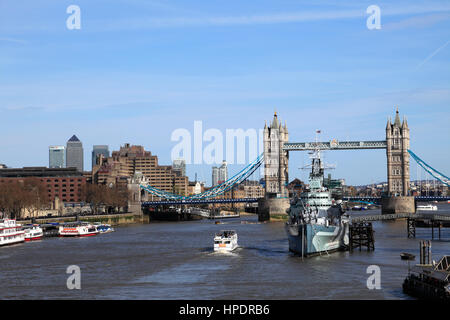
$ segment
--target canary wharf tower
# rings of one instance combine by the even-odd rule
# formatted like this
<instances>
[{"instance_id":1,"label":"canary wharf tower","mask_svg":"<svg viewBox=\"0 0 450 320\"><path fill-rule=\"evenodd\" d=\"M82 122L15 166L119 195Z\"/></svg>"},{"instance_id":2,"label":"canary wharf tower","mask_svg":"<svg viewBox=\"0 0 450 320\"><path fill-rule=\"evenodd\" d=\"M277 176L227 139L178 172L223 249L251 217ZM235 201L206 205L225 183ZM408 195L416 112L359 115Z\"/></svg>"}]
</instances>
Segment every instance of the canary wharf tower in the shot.
<instances>
[{"instance_id":1,"label":"canary wharf tower","mask_svg":"<svg viewBox=\"0 0 450 320\"><path fill-rule=\"evenodd\" d=\"M67 141L66 154L66 166L67 168L71 167L75 167L77 168L79 172L83 172L83 151L82 142L78 139L76 135L74 135Z\"/></svg>"}]
</instances>

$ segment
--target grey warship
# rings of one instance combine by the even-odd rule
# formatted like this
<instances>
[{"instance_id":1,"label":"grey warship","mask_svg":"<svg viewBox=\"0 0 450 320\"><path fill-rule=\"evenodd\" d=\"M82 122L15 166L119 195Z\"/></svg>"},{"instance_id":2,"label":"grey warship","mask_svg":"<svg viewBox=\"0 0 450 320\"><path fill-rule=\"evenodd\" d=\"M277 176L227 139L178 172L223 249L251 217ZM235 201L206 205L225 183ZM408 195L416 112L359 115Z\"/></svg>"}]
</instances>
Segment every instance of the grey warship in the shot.
<instances>
[{"instance_id":1,"label":"grey warship","mask_svg":"<svg viewBox=\"0 0 450 320\"><path fill-rule=\"evenodd\" d=\"M288 237L289 245L289 251L305 257L342 250L347 248L349 243L349 218L339 201L333 203L330 190L324 187L324 169L320 155L320 149L318 148L313 152L311 170L309 177L309 190L300 194L300 198L294 198L291 202L290 208L287 210L289 217L285 226Z\"/></svg>"}]
</instances>

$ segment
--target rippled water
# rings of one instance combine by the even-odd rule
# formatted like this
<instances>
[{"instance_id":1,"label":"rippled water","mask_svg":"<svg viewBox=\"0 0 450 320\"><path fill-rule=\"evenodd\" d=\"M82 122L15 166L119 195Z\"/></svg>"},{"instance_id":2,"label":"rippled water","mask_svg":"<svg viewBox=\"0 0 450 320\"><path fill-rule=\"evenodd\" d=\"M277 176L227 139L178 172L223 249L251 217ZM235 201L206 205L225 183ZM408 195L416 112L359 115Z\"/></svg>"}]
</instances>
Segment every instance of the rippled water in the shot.
<instances>
[{"instance_id":1,"label":"rippled water","mask_svg":"<svg viewBox=\"0 0 450 320\"><path fill-rule=\"evenodd\" d=\"M407 272L407 264L398 256L402 252L408 252L418 255L419 239L431 239L431 229L418 229L416 239L407 239L406 221L374 222L375 238L375 252L342 252L310 258L304 260L289 253L287 239L282 222L258 223L255 215L241 219L225 220L226 224L217 225L209 220L186 222L155 223L117 227L116 232L87 238L49 238L39 241L0 248L0 299L241 299L409 299L402 293L401 286ZM213 236L216 231L227 228L237 230L240 248L230 254L213 253ZM68 290L66 286L66 268L70 265L78 265L81 269L81 290ZM437 261L443 254L450 254L450 229L444 229L442 235L445 240L433 241L433 258ZM369 265L378 265L381 269L381 290L367 290L366 282L369 275L366 271ZM439 213L450 213L450 204L439 205Z\"/></svg>"}]
</instances>

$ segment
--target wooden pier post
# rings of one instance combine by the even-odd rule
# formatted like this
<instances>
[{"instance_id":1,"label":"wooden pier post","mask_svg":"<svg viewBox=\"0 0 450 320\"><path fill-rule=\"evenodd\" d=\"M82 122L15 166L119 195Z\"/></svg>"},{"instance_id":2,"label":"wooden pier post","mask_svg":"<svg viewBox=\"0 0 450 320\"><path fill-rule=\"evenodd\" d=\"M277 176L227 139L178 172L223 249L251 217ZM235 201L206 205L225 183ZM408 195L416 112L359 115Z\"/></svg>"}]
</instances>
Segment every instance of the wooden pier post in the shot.
<instances>
[{"instance_id":1,"label":"wooden pier post","mask_svg":"<svg viewBox=\"0 0 450 320\"><path fill-rule=\"evenodd\" d=\"M372 251L375 249L374 244L374 239L373 232L372 223L368 222L363 222L361 223L355 223L351 224L350 228L349 241L349 248L351 252L358 247L361 252L363 246L367 248L368 251Z\"/></svg>"},{"instance_id":2,"label":"wooden pier post","mask_svg":"<svg viewBox=\"0 0 450 320\"><path fill-rule=\"evenodd\" d=\"M434 240L434 220L431 220L431 226L432 236L432 240Z\"/></svg>"},{"instance_id":3,"label":"wooden pier post","mask_svg":"<svg viewBox=\"0 0 450 320\"><path fill-rule=\"evenodd\" d=\"M443 223L439 222L439 240L441 240L441 228L442 224Z\"/></svg>"},{"instance_id":4,"label":"wooden pier post","mask_svg":"<svg viewBox=\"0 0 450 320\"><path fill-rule=\"evenodd\" d=\"M407 232L408 238L415 238L416 236L416 220L408 217L407 220Z\"/></svg>"}]
</instances>

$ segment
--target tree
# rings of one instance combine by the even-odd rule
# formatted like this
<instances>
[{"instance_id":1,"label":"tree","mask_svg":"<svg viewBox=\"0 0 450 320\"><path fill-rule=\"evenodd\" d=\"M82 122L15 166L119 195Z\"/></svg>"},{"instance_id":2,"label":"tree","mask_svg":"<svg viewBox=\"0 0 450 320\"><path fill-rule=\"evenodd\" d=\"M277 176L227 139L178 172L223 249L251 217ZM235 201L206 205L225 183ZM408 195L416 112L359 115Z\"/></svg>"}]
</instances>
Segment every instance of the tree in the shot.
<instances>
[{"instance_id":1,"label":"tree","mask_svg":"<svg viewBox=\"0 0 450 320\"><path fill-rule=\"evenodd\" d=\"M83 192L85 199L86 202L90 204L92 212L96 214L98 213L98 209L101 204L104 203L104 199L102 189L105 186L94 184L86 184L84 189Z\"/></svg>"},{"instance_id":2,"label":"tree","mask_svg":"<svg viewBox=\"0 0 450 320\"><path fill-rule=\"evenodd\" d=\"M48 205L47 193L42 183L35 179L29 179L24 182L23 189L23 193L27 199L24 200L26 207L29 211L32 217L36 216L39 211Z\"/></svg>"},{"instance_id":3,"label":"tree","mask_svg":"<svg viewBox=\"0 0 450 320\"><path fill-rule=\"evenodd\" d=\"M106 206L107 212L118 211L127 206L128 203L129 193L126 187L119 186L115 185L111 186L92 184L87 184L85 188L84 195L86 202L90 203L92 211L97 214L100 206L102 205Z\"/></svg>"},{"instance_id":4,"label":"tree","mask_svg":"<svg viewBox=\"0 0 450 320\"><path fill-rule=\"evenodd\" d=\"M32 178L27 178L19 180L10 180L6 182L0 183L0 210L8 217L15 219L23 218L24 209L28 209L33 216L41 209L47 205L48 205L48 201L45 189L39 180Z\"/></svg>"}]
</instances>

